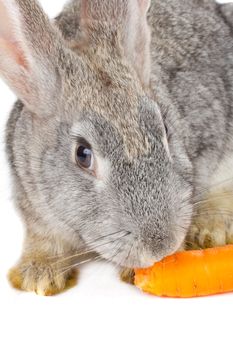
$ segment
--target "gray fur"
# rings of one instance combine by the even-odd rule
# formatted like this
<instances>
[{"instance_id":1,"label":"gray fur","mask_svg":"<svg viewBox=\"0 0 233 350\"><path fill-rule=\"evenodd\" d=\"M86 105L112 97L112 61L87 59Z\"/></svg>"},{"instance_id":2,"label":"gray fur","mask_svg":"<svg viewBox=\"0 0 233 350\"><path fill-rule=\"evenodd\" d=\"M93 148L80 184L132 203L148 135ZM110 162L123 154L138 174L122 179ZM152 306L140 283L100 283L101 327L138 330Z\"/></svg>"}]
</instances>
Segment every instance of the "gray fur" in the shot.
<instances>
[{"instance_id":1,"label":"gray fur","mask_svg":"<svg viewBox=\"0 0 233 350\"><path fill-rule=\"evenodd\" d=\"M46 91L50 101L39 99L39 107L20 96L23 102L16 103L7 126L7 150L14 180L16 201L27 226L27 231L45 240L57 237L68 244L70 251L77 251L84 242L92 242L91 246L104 257L122 266L146 266L177 250L182 244L191 222L193 195L198 195L200 188L208 187L209 180L224 156L233 152L233 120L232 116L233 86L233 39L230 6L221 7L211 0L152 0L149 16L151 39L146 23L134 21L129 7L130 1L113 0L121 15L104 12L106 17L103 24L98 17L107 1L93 0L91 5L95 5L95 14L80 8L80 1L70 2L58 17L55 25L62 32L63 40L55 27L36 29L56 36L48 66L48 75L53 81ZM96 153L97 161L105 159L109 172L104 180L99 180L81 170L72 160L75 143L79 135L87 139ZM33 48L41 57L46 56L40 40L33 44ZM166 148L164 121L167 125L169 136L169 153ZM136 30L141 29L136 39L129 38L129 30ZM25 16L30 14L32 23L35 19L33 7ZM34 34L26 28L27 35L33 43ZM17 0L19 6L27 6L29 1ZM151 41L151 67L147 50ZM150 70L150 85L145 77ZM39 92L45 87L39 82ZM88 19L82 14L88 12ZM105 10L113 10L110 5ZM98 239L101 244L94 244ZM115 231L119 234L111 236Z\"/></svg>"}]
</instances>

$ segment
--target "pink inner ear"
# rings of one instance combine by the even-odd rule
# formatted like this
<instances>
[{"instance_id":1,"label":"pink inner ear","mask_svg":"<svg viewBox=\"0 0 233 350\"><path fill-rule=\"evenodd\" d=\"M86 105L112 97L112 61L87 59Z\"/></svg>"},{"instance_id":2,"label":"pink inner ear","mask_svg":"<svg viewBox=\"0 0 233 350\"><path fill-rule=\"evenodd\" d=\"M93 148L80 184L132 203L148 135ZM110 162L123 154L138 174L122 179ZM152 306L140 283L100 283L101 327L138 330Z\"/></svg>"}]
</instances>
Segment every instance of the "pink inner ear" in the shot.
<instances>
[{"instance_id":1,"label":"pink inner ear","mask_svg":"<svg viewBox=\"0 0 233 350\"><path fill-rule=\"evenodd\" d=\"M7 56L11 58L15 63L21 66L26 69L28 69L28 63L25 57L23 52L20 47L18 43L14 43L0 38L0 52L7 57Z\"/></svg>"},{"instance_id":2,"label":"pink inner ear","mask_svg":"<svg viewBox=\"0 0 233 350\"><path fill-rule=\"evenodd\" d=\"M0 0L0 54L7 57L7 56L17 64L27 69L28 67L28 62L27 62L24 54L22 49L17 41L16 34L18 29L13 27L15 26L14 20L14 16L12 19L9 14L9 9L2 2L2 0Z\"/></svg>"},{"instance_id":3,"label":"pink inner ear","mask_svg":"<svg viewBox=\"0 0 233 350\"><path fill-rule=\"evenodd\" d=\"M140 8L143 13L146 13L148 11L150 4L150 0L138 0L138 3Z\"/></svg>"}]
</instances>

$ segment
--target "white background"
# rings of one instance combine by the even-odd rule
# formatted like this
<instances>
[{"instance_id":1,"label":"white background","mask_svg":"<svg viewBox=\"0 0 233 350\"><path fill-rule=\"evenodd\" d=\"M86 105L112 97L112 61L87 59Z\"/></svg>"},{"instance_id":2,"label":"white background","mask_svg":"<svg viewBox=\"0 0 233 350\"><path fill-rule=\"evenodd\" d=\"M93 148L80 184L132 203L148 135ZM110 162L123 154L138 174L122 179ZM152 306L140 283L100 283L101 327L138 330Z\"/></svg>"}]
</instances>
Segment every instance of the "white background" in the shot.
<instances>
[{"instance_id":1,"label":"white background","mask_svg":"<svg viewBox=\"0 0 233 350\"><path fill-rule=\"evenodd\" d=\"M185 300L162 299L145 295L132 286L126 285L119 281L117 272L112 266L102 263L89 265L83 268L81 272L78 286L64 294L52 298L39 297L33 294L22 293L11 289L6 278L7 271L15 262L20 254L23 236L23 228L21 222L14 209L11 198L9 174L5 159L4 148L4 129L8 114L15 98L5 85L0 80L0 105L1 109L0 128L0 323L0 349L6 350L13 349L35 350L40 349L78 349L82 350L89 349L166 349L174 347L181 349L216 349L220 348L225 350L233 348L233 324L232 320L233 310L233 294L213 297ZM61 8L65 0L56 0L56 4L51 1L41 0L46 11L53 17Z\"/></svg>"}]
</instances>

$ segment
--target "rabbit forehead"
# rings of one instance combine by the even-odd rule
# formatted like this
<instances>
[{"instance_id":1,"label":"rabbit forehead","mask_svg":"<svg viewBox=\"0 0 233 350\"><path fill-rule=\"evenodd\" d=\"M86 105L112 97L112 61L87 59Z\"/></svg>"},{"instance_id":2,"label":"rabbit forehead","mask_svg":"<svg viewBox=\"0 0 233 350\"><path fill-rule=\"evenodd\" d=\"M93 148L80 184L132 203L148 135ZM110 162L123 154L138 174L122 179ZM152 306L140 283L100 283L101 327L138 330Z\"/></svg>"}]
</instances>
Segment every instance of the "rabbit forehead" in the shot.
<instances>
[{"instance_id":1,"label":"rabbit forehead","mask_svg":"<svg viewBox=\"0 0 233 350\"><path fill-rule=\"evenodd\" d=\"M149 153L149 145L145 142L145 138L137 123L130 127L127 124L123 125L118 124L107 117L101 116L89 111L89 112L83 114L79 121L74 122L71 131L71 135L74 137L80 137L87 140L95 151L107 158L116 152L124 153L124 157L130 161L136 157L140 157L145 154Z\"/></svg>"},{"instance_id":2,"label":"rabbit forehead","mask_svg":"<svg viewBox=\"0 0 233 350\"><path fill-rule=\"evenodd\" d=\"M84 119L88 117L89 122L95 127L95 123L113 126L118 132L125 146L126 152L129 157L136 156L149 151L149 143L141 129L140 121L138 117L138 99L134 96L129 96L127 92L123 97L121 90L118 94L117 90L111 93L107 91L105 92L95 93L93 89L89 91L82 91L83 95L78 97L77 102L78 111L75 110L76 119ZM101 117L98 119L93 117L97 115ZM74 122L74 128L77 128Z\"/></svg>"},{"instance_id":3,"label":"rabbit forehead","mask_svg":"<svg viewBox=\"0 0 233 350\"><path fill-rule=\"evenodd\" d=\"M150 125L158 124L162 130L162 119L158 107L155 102L147 98L134 70L130 68L127 62L117 56L108 60L101 56L102 51L91 57L86 53L77 57L72 54L70 62L71 69L67 68L68 74L63 75L63 96L62 103L66 108L66 114L70 115L74 122L88 115L99 115L105 121L117 129L123 141L128 158L136 157L150 152L150 142L145 131L143 116L146 114L145 119L151 119Z\"/></svg>"},{"instance_id":4,"label":"rabbit forehead","mask_svg":"<svg viewBox=\"0 0 233 350\"><path fill-rule=\"evenodd\" d=\"M65 74L62 74L62 99L60 104L62 109L65 108L66 115L71 115L71 117L76 119L85 112L89 112L89 114L97 114L113 125L123 137L126 148L129 155L134 156L148 150L148 143L141 131L141 127L138 116L138 108L140 99L145 93L134 71L124 62L120 59L116 58L109 63L106 57L103 58L96 54L93 59L86 54L80 57L72 56L70 62L65 64L66 68Z\"/></svg>"},{"instance_id":5,"label":"rabbit forehead","mask_svg":"<svg viewBox=\"0 0 233 350\"><path fill-rule=\"evenodd\" d=\"M150 154L152 147L154 150L154 143L158 142L162 143L164 138L164 129L160 112L156 104L150 105L151 101L146 97L127 98L126 93L122 100L119 95L115 96L115 103L111 104L108 98L107 94L103 96L106 100L102 108L97 98L94 104L87 104L82 111L75 112L71 134L86 138L92 145L98 149L100 144L104 145L109 152L116 147L122 146L126 155L129 160Z\"/></svg>"}]
</instances>

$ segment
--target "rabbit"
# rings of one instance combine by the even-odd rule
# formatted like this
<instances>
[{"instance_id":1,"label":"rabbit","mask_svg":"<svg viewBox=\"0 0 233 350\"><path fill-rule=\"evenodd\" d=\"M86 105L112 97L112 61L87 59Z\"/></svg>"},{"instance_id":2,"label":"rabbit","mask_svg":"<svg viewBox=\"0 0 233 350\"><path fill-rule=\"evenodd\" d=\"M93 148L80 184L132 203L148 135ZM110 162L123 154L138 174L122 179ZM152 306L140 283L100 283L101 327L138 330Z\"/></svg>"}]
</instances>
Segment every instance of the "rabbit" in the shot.
<instances>
[{"instance_id":1,"label":"rabbit","mask_svg":"<svg viewBox=\"0 0 233 350\"><path fill-rule=\"evenodd\" d=\"M185 249L191 241L199 247L231 243L233 231L231 210L233 203L231 178L233 174L233 120L232 116L233 98L233 46L231 5L219 5L212 0L74 0L69 2L57 18L50 21L36 0L0 0L0 75L15 93L18 99L13 108L6 129L6 148L11 170L14 200L24 222L26 233L22 256L9 273L9 280L15 288L43 295L55 295L76 284L76 267L85 262L104 259L118 266L123 280L133 282L135 267L146 267L179 250Z\"/></svg>"}]
</instances>

